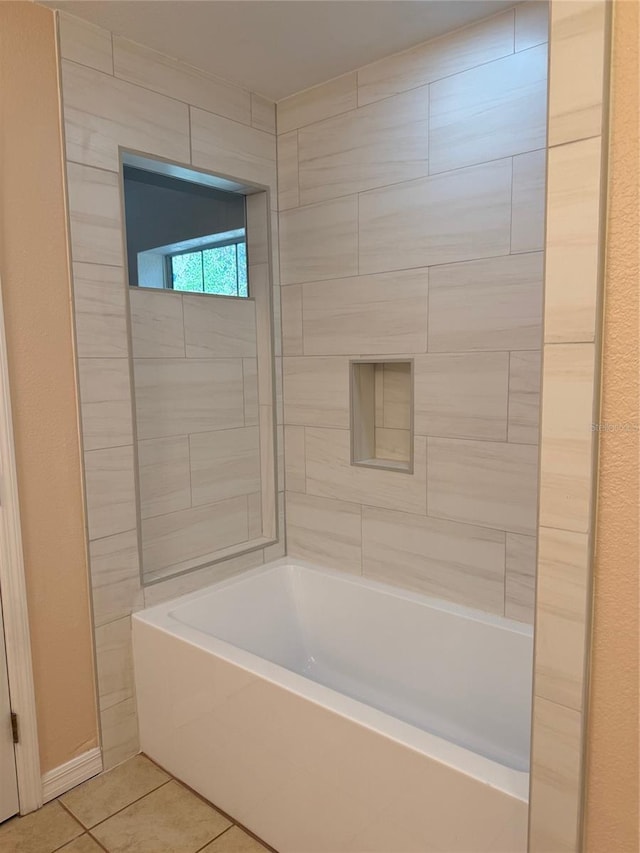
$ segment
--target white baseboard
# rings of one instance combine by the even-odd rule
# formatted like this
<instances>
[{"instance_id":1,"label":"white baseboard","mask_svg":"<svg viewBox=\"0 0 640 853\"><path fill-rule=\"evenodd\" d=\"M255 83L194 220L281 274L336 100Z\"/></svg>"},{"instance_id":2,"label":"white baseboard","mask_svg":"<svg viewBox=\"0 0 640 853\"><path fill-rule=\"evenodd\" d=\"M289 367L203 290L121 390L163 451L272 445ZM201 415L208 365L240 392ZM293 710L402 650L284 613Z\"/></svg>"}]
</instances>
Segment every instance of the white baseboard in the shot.
<instances>
[{"instance_id":1,"label":"white baseboard","mask_svg":"<svg viewBox=\"0 0 640 853\"><path fill-rule=\"evenodd\" d=\"M88 751L77 757L42 775L42 784L43 802L45 803L65 793L77 785L102 772L103 767L101 751L98 747Z\"/></svg>"}]
</instances>

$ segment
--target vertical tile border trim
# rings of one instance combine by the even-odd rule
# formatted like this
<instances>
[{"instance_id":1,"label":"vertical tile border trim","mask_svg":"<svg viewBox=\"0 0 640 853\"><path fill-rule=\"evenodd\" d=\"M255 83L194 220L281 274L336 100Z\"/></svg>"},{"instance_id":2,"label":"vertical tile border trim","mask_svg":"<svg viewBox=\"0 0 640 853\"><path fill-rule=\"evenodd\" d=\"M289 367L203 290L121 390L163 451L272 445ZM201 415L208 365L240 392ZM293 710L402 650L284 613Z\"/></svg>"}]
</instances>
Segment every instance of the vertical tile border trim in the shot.
<instances>
[{"instance_id":1,"label":"vertical tile border trim","mask_svg":"<svg viewBox=\"0 0 640 853\"><path fill-rule=\"evenodd\" d=\"M604 5L603 26L600 34L603 45L603 79L600 108L601 159L599 165L599 217L598 249L596 263L596 325L593 367L592 423L598 424L600 411L604 286L605 277L609 108L612 18L613 8L611 0L593 0ZM592 435L589 481L588 549L583 569L587 579L587 593L582 616L585 647L582 692L582 710L571 709L580 714L580 727L579 742L575 745L580 755L577 777L575 781L575 813L577 820L573 838L563 839L563 849L579 853L582 849L584 825L585 763L590 667L593 597L593 560L598 491L599 432L595 430ZM532 853L546 853L535 844L535 838L544 836L553 831L552 822L553 816L531 806L537 801L534 773L537 740L545 737L544 732L538 730L532 713L529 814L529 833L528 850ZM550 0L549 60L549 92L557 82L551 74L551 57L554 33L552 5L566 3L570 0ZM545 378L545 353L550 344L543 344L542 382L540 414L542 418ZM533 706L538 698L536 691L537 660L534 649ZM536 623L534 636L536 647L541 641L540 629ZM560 143L558 147L581 141L582 136ZM540 429L539 461L542 457L543 434ZM538 540L540 533L540 508L541 500L539 496L538 519ZM541 567L538 562L536 575L538 586ZM547 203L549 198L549 179L547 170ZM548 218L545 224L545 232L548 237ZM547 163L550 148L547 144ZM536 587L536 617L537 613L537 591ZM545 289L547 284L545 268ZM567 707L554 703L560 708ZM539 487L541 473L539 468Z\"/></svg>"}]
</instances>

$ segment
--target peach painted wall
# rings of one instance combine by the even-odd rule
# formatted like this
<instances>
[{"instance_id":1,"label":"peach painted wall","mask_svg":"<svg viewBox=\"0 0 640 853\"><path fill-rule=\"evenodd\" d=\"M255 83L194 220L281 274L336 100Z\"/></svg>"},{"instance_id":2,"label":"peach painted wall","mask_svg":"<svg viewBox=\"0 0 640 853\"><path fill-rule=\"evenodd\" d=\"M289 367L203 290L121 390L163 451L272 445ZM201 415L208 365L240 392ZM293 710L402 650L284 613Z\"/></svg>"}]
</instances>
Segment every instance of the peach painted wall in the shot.
<instances>
[{"instance_id":1,"label":"peach painted wall","mask_svg":"<svg viewBox=\"0 0 640 853\"><path fill-rule=\"evenodd\" d=\"M62 162L62 146L54 16L51 10L26 2L0 2L0 62L2 101L0 106L2 211L0 222L1 276L5 315L26 576L33 657L42 773L98 745L77 407Z\"/></svg>"},{"instance_id":2,"label":"peach painted wall","mask_svg":"<svg viewBox=\"0 0 640 853\"><path fill-rule=\"evenodd\" d=\"M636 424L636 429L608 431L601 433L595 567L595 591L590 708L588 721L585 850L589 853L636 853L640 848L639 828L638 755L639 750L638 685L638 590L639 544L638 540L639 486L638 378L639 283L638 252L639 165L638 136L639 61L638 3L634 0L617 0L614 8L609 195L604 324L604 343L601 421L609 425Z\"/></svg>"}]
</instances>

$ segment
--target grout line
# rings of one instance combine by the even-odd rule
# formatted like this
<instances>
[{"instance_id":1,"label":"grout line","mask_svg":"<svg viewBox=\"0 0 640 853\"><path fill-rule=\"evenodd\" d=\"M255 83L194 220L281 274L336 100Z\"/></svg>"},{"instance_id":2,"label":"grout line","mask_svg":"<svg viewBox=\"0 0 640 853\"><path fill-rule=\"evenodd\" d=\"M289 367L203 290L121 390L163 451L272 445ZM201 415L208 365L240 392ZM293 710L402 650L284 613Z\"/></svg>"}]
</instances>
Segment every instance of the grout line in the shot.
<instances>
[{"instance_id":1,"label":"grout line","mask_svg":"<svg viewBox=\"0 0 640 853\"><path fill-rule=\"evenodd\" d=\"M177 780L170 776L167 780L158 785L152 789L111 814L85 830L93 837L93 831L99 826L101 826L107 822L112 818L120 814L130 807L140 802L149 796L172 782Z\"/></svg>"},{"instance_id":2,"label":"grout line","mask_svg":"<svg viewBox=\"0 0 640 853\"><path fill-rule=\"evenodd\" d=\"M194 853L200 853L204 850L211 844L219 839L228 832L236 826L233 822L232 824L210 839L201 847Z\"/></svg>"}]
</instances>

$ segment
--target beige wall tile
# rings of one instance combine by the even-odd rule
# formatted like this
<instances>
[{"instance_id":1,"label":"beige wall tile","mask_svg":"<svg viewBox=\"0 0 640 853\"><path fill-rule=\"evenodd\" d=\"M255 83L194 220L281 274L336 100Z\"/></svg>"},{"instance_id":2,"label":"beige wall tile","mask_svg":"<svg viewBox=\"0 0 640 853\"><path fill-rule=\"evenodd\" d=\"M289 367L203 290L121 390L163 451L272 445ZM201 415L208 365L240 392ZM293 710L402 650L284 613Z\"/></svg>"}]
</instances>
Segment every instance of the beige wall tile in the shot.
<instances>
[{"instance_id":1,"label":"beige wall tile","mask_svg":"<svg viewBox=\"0 0 640 853\"><path fill-rule=\"evenodd\" d=\"M126 358L80 358L78 363L83 441L85 450L91 450L129 444L133 442L132 411L129 362Z\"/></svg>"},{"instance_id":2,"label":"beige wall tile","mask_svg":"<svg viewBox=\"0 0 640 853\"><path fill-rule=\"evenodd\" d=\"M303 355L302 297L302 285L291 285L280 289L281 303L282 338L282 351L284 356Z\"/></svg>"},{"instance_id":3,"label":"beige wall tile","mask_svg":"<svg viewBox=\"0 0 640 853\"><path fill-rule=\"evenodd\" d=\"M124 270L119 267L112 267L95 264L73 263L73 282L77 352L79 357L127 357L129 350L125 296Z\"/></svg>"},{"instance_id":4,"label":"beige wall tile","mask_svg":"<svg viewBox=\"0 0 640 853\"><path fill-rule=\"evenodd\" d=\"M305 449L307 484L307 493L424 515L426 510L426 438L417 436L414 440L414 474L410 474L350 465L350 435L348 430L305 428Z\"/></svg>"},{"instance_id":5,"label":"beige wall tile","mask_svg":"<svg viewBox=\"0 0 640 853\"><path fill-rule=\"evenodd\" d=\"M136 505L134 473L133 446L111 448L89 451L84 454L85 470L85 482L89 539L92 540L133 529L136 525Z\"/></svg>"},{"instance_id":6,"label":"beige wall tile","mask_svg":"<svg viewBox=\"0 0 640 853\"><path fill-rule=\"evenodd\" d=\"M251 93L251 123L253 127L274 134L276 133L276 106L274 102L255 93Z\"/></svg>"},{"instance_id":7,"label":"beige wall tile","mask_svg":"<svg viewBox=\"0 0 640 853\"><path fill-rule=\"evenodd\" d=\"M512 253L538 251L544 248L546 170L546 149L518 155L513 158L513 185L512 206L511 249Z\"/></svg>"},{"instance_id":8,"label":"beige wall tile","mask_svg":"<svg viewBox=\"0 0 640 853\"><path fill-rule=\"evenodd\" d=\"M131 640L131 622L130 615L120 619L95 628L95 636L99 701L101 711L133 697L135 692Z\"/></svg>"},{"instance_id":9,"label":"beige wall tile","mask_svg":"<svg viewBox=\"0 0 640 853\"><path fill-rule=\"evenodd\" d=\"M94 624L99 626L125 617L144 606L140 577L137 530L129 531L93 541L89 545Z\"/></svg>"},{"instance_id":10,"label":"beige wall tile","mask_svg":"<svg viewBox=\"0 0 640 853\"><path fill-rule=\"evenodd\" d=\"M504 440L507 434L507 417L509 356L507 352L468 354L460 353L432 354L417 358L415 364L415 430L418 434L450 437Z\"/></svg>"},{"instance_id":11,"label":"beige wall tile","mask_svg":"<svg viewBox=\"0 0 640 853\"><path fill-rule=\"evenodd\" d=\"M241 359L135 359L134 365L136 396L137 431L140 439L186 434L217 429L231 428L244 425L243 373Z\"/></svg>"},{"instance_id":12,"label":"beige wall tile","mask_svg":"<svg viewBox=\"0 0 640 853\"><path fill-rule=\"evenodd\" d=\"M350 110L357 106L356 73L352 72L315 87L293 95L277 103L277 127L279 135L292 130Z\"/></svg>"},{"instance_id":13,"label":"beige wall tile","mask_svg":"<svg viewBox=\"0 0 640 853\"><path fill-rule=\"evenodd\" d=\"M518 4L515 8L515 51L525 50L538 44L548 41L549 17L549 3L544 0L531 0Z\"/></svg>"},{"instance_id":14,"label":"beige wall tile","mask_svg":"<svg viewBox=\"0 0 640 853\"><path fill-rule=\"evenodd\" d=\"M100 716L101 739L103 766L104 770L110 769L139 753L140 749L139 742L137 712L135 698L131 698L101 711Z\"/></svg>"},{"instance_id":15,"label":"beige wall tile","mask_svg":"<svg viewBox=\"0 0 640 853\"><path fill-rule=\"evenodd\" d=\"M380 354L425 352L427 347L427 303L428 269L348 278L303 285L303 309L304 351L306 355L357 354L367 352Z\"/></svg>"},{"instance_id":16,"label":"beige wall tile","mask_svg":"<svg viewBox=\"0 0 640 853\"><path fill-rule=\"evenodd\" d=\"M387 57L358 70L358 103L362 105L420 86L513 53L514 37L514 23L513 10L500 14L418 46L410 50Z\"/></svg>"},{"instance_id":17,"label":"beige wall tile","mask_svg":"<svg viewBox=\"0 0 640 853\"><path fill-rule=\"evenodd\" d=\"M248 531L248 537L249 541L262 537L262 501L260 491L247 495Z\"/></svg>"},{"instance_id":18,"label":"beige wall tile","mask_svg":"<svg viewBox=\"0 0 640 853\"><path fill-rule=\"evenodd\" d=\"M424 266L508 254L510 242L511 192L511 160L507 159L363 193L359 197L359 272L365 273Z\"/></svg>"},{"instance_id":19,"label":"beige wall tile","mask_svg":"<svg viewBox=\"0 0 640 853\"><path fill-rule=\"evenodd\" d=\"M199 166L231 178L269 186L276 192L276 145L274 135L196 108L190 108L192 149L191 160L194 166Z\"/></svg>"},{"instance_id":20,"label":"beige wall tile","mask_svg":"<svg viewBox=\"0 0 640 853\"><path fill-rule=\"evenodd\" d=\"M589 581L589 549L587 535L541 527L539 534L536 633L536 693L547 699L577 710L583 709L586 625L586 615Z\"/></svg>"},{"instance_id":21,"label":"beige wall tile","mask_svg":"<svg viewBox=\"0 0 640 853\"><path fill-rule=\"evenodd\" d=\"M363 571L366 576L469 606L502 614L504 605L504 532L477 527L365 506L363 510Z\"/></svg>"},{"instance_id":22,"label":"beige wall tile","mask_svg":"<svg viewBox=\"0 0 640 853\"><path fill-rule=\"evenodd\" d=\"M112 38L111 32L74 16L60 13L58 19L60 54L62 58L88 66L108 74L113 74Z\"/></svg>"},{"instance_id":23,"label":"beige wall tile","mask_svg":"<svg viewBox=\"0 0 640 853\"><path fill-rule=\"evenodd\" d=\"M540 525L579 532L588 532L591 509L592 450L594 437L592 429L594 384L594 344L560 344L545 346L541 434L540 511Z\"/></svg>"},{"instance_id":24,"label":"beige wall tile","mask_svg":"<svg viewBox=\"0 0 640 853\"><path fill-rule=\"evenodd\" d=\"M115 36L114 41L114 64L115 76L170 97L248 125L251 121L251 108L249 92L225 82L205 72L137 43Z\"/></svg>"},{"instance_id":25,"label":"beige wall tile","mask_svg":"<svg viewBox=\"0 0 640 853\"><path fill-rule=\"evenodd\" d=\"M285 483L287 491L304 492L306 488L305 455L305 432L304 427L286 425L284 429L285 467Z\"/></svg>"},{"instance_id":26,"label":"beige wall tile","mask_svg":"<svg viewBox=\"0 0 640 853\"><path fill-rule=\"evenodd\" d=\"M443 266L431 269L429 275L429 320L428 343L429 351L455 352L477 350L539 349L541 345L541 329L543 262L543 253L535 253L502 257Z\"/></svg>"},{"instance_id":27,"label":"beige wall tile","mask_svg":"<svg viewBox=\"0 0 640 853\"><path fill-rule=\"evenodd\" d=\"M298 171L298 134L296 130L285 134L280 134L277 139L278 205L280 210L299 206Z\"/></svg>"},{"instance_id":28,"label":"beige wall tile","mask_svg":"<svg viewBox=\"0 0 640 853\"><path fill-rule=\"evenodd\" d=\"M194 434L189 437L192 499L194 507L260 491L261 482L260 473L260 454L258 426Z\"/></svg>"},{"instance_id":29,"label":"beige wall tile","mask_svg":"<svg viewBox=\"0 0 640 853\"><path fill-rule=\"evenodd\" d=\"M402 363L386 362L383 367L382 386L383 399L382 410L382 427L390 429L411 429L411 398L412 390L411 385L412 381L410 367L406 362Z\"/></svg>"},{"instance_id":30,"label":"beige wall tile","mask_svg":"<svg viewBox=\"0 0 640 853\"><path fill-rule=\"evenodd\" d=\"M600 174L601 142L598 137L551 149L549 153L549 193L548 197L545 298L545 340L551 343L585 341L593 341L595 336L598 265L598 249L600 205Z\"/></svg>"},{"instance_id":31,"label":"beige wall tile","mask_svg":"<svg viewBox=\"0 0 640 853\"><path fill-rule=\"evenodd\" d=\"M184 295L182 299L184 315L184 330L187 358L255 357L257 350L256 327L256 302L252 299L219 297L203 295Z\"/></svg>"},{"instance_id":32,"label":"beige wall tile","mask_svg":"<svg viewBox=\"0 0 640 853\"><path fill-rule=\"evenodd\" d=\"M124 251L118 175L69 162L67 168L69 214L73 261L124 267Z\"/></svg>"},{"instance_id":33,"label":"beige wall tile","mask_svg":"<svg viewBox=\"0 0 640 853\"><path fill-rule=\"evenodd\" d=\"M512 532L534 535L536 527L537 493L537 447L482 441L471 441L430 438L428 442L428 461L427 500L429 515Z\"/></svg>"},{"instance_id":34,"label":"beige wall tile","mask_svg":"<svg viewBox=\"0 0 640 853\"><path fill-rule=\"evenodd\" d=\"M189 139L188 106L143 88L73 63L62 61L62 77L67 156L69 160L114 171L119 170L119 157L118 146L134 149L181 162L189 162Z\"/></svg>"},{"instance_id":35,"label":"beige wall tile","mask_svg":"<svg viewBox=\"0 0 640 853\"><path fill-rule=\"evenodd\" d=\"M132 352L133 358L185 357L185 333L183 321L183 297L180 293L149 290L134 287L129 290L131 321Z\"/></svg>"},{"instance_id":36,"label":"beige wall tile","mask_svg":"<svg viewBox=\"0 0 640 853\"><path fill-rule=\"evenodd\" d=\"M509 618L530 623L534 621L536 563L536 536L525 536L507 532L506 537L505 615Z\"/></svg>"},{"instance_id":37,"label":"beige wall tile","mask_svg":"<svg viewBox=\"0 0 640 853\"><path fill-rule=\"evenodd\" d=\"M139 441L137 446L141 517L146 518L178 511L191 507L191 493L189 447L189 440L187 436L169 437Z\"/></svg>"},{"instance_id":38,"label":"beige wall tile","mask_svg":"<svg viewBox=\"0 0 640 853\"><path fill-rule=\"evenodd\" d=\"M285 211L280 214L280 253L282 285L353 275L357 274L358 200L355 195L305 207Z\"/></svg>"},{"instance_id":39,"label":"beige wall tile","mask_svg":"<svg viewBox=\"0 0 640 853\"><path fill-rule=\"evenodd\" d=\"M428 130L429 87L422 87L311 125L298 131L299 192L301 205L311 203L425 176L429 173L428 152L429 145Z\"/></svg>"},{"instance_id":40,"label":"beige wall tile","mask_svg":"<svg viewBox=\"0 0 640 853\"><path fill-rule=\"evenodd\" d=\"M361 574L361 507L357 504L300 494L288 491L286 498L287 526L287 549L289 555L342 571Z\"/></svg>"},{"instance_id":41,"label":"beige wall tile","mask_svg":"<svg viewBox=\"0 0 640 853\"><path fill-rule=\"evenodd\" d=\"M249 269L249 289L252 293L251 270L258 265L269 264L269 214L267 206L267 195L264 191L245 196L246 212L246 230L247 250Z\"/></svg>"},{"instance_id":42,"label":"beige wall tile","mask_svg":"<svg viewBox=\"0 0 640 853\"><path fill-rule=\"evenodd\" d=\"M580 790L581 757L581 713L536 696L534 701L533 718L533 757L531 775L530 835L529 846L530 853L573 853L577 850Z\"/></svg>"},{"instance_id":43,"label":"beige wall tile","mask_svg":"<svg viewBox=\"0 0 640 853\"><path fill-rule=\"evenodd\" d=\"M283 372L285 419L287 425L302 425L349 428L349 362L345 358L291 357L283 359Z\"/></svg>"},{"instance_id":44,"label":"beige wall tile","mask_svg":"<svg viewBox=\"0 0 640 853\"><path fill-rule=\"evenodd\" d=\"M242 361L244 422L244 426L254 425L258 423L258 383L257 362L257 358L244 358Z\"/></svg>"},{"instance_id":45,"label":"beige wall tile","mask_svg":"<svg viewBox=\"0 0 640 853\"><path fill-rule=\"evenodd\" d=\"M514 155L544 147L546 142L547 47L543 44L523 52L514 54L433 83L429 88L429 169L432 174Z\"/></svg>"},{"instance_id":46,"label":"beige wall tile","mask_svg":"<svg viewBox=\"0 0 640 853\"><path fill-rule=\"evenodd\" d=\"M603 35L608 4L599 0L565 0L551 4L550 77L549 126L549 145L553 146L601 134L603 127L602 120L604 52L605 42ZM580 69L581 73L577 75L575 69Z\"/></svg>"},{"instance_id":47,"label":"beige wall tile","mask_svg":"<svg viewBox=\"0 0 640 853\"><path fill-rule=\"evenodd\" d=\"M510 352L509 375L509 413L508 440L515 443L538 444L540 406L541 364L541 353L537 351Z\"/></svg>"},{"instance_id":48,"label":"beige wall tile","mask_svg":"<svg viewBox=\"0 0 640 853\"><path fill-rule=\"evenodd\" d=\"M247 540L248 536L247 499L243 496L208 505L193 508L144 520L141 525L143 549L143 570L145 574L171 568L179 571L182 564L202 559L202 563L209 561L216 552Z\"/></svg>"},{"instance_id":49,"label":"beige wall tile","mask_svg":"<svg viewBox=\"0 0 640 853\"><path fill-rule=\"evenodd\" d=\"M410 459L411 439L411 434L409 429L403 429L375 427L375 458L382 459L406 462Z\"/></svg>"}]
</instances>

